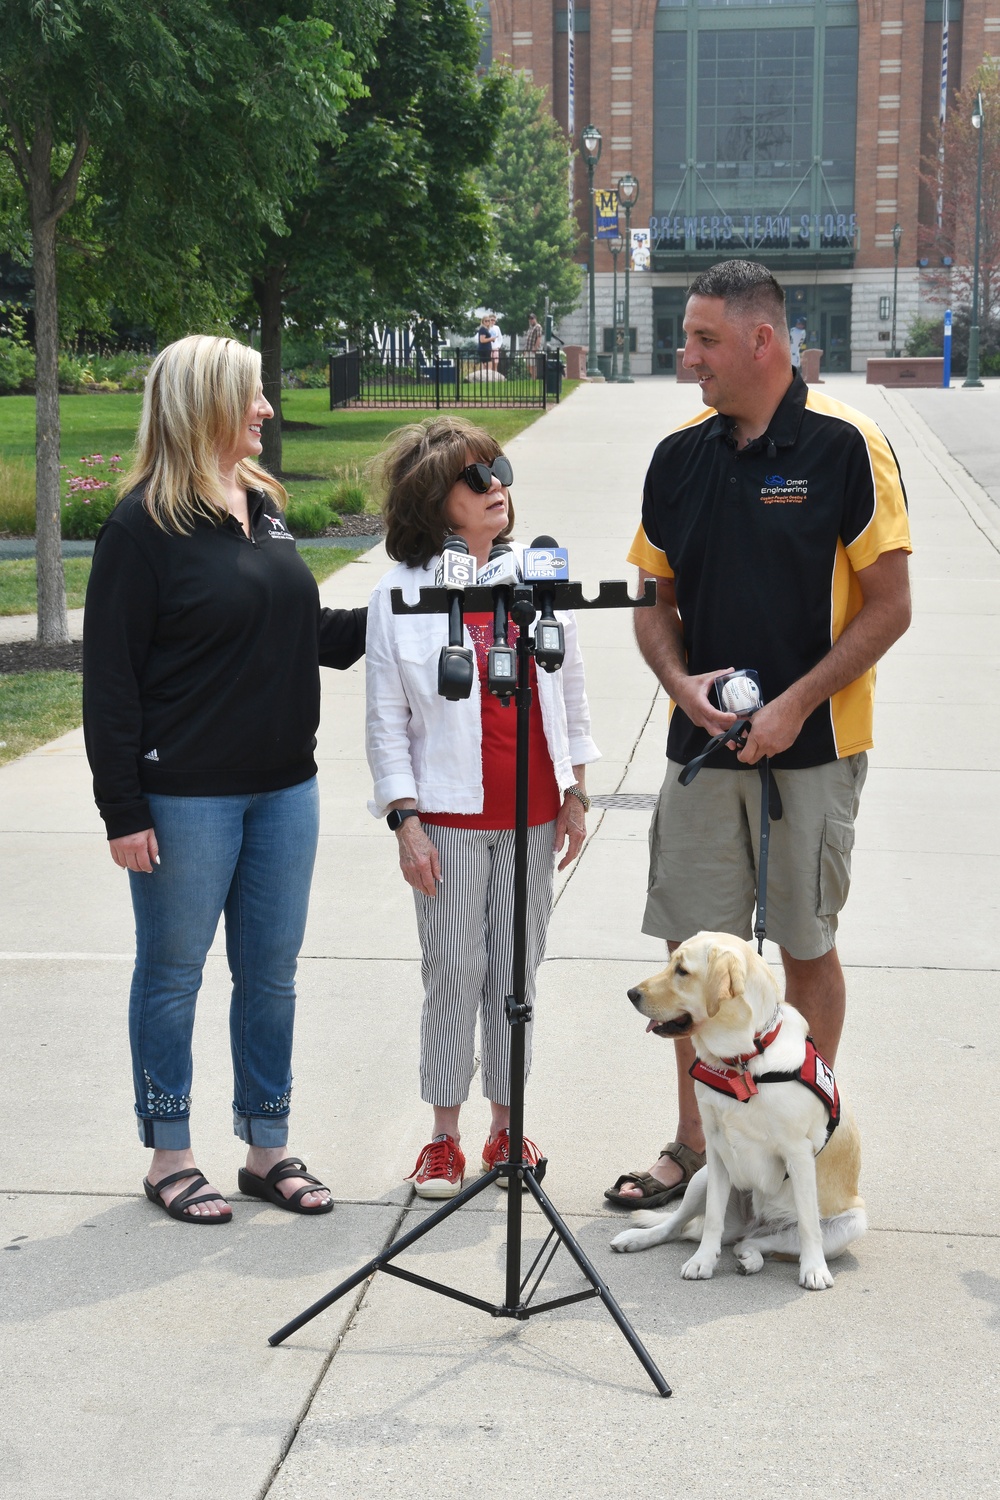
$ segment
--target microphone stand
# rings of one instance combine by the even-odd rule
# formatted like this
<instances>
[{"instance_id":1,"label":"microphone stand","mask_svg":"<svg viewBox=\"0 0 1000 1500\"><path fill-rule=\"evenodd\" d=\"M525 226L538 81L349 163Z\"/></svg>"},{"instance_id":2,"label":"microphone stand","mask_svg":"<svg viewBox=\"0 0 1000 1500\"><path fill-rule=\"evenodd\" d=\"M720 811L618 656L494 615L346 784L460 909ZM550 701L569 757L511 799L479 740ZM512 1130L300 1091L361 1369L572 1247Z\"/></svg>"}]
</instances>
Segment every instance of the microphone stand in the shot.
<instances>
[{"instance_id":1,"label":"microphone stand","mask_svg":"<svg viewBox=\"0 0 1000 1500\"><path fill-rule=\"evenodd\" d=\"M655 605L656 583L650 579L640 600L630 598L625 584L602 582L597 600L584 600L579 583L524 584L514 587L510 614L520 628L517 640L514 912L512 994L506 1000L507 1021L511 1027L509 1161L481 1176L271 1336L268 1342L274 1347L379 1270L497 1317L525 1320L539 1313L596 1297L603 1303L662 1398L672 1394L669 1386L610 1291L540 1185L547 1163L544 1158L534 1167L524 1160L524 1070L527 1026L532 1010L526 999L528 785L530 704L530 661L535 649L528 630L536 615L535 590L544 590L560 609L643 607ZM506 1260L504 1302L497 1304L395 1265L398 1256L502 1177L508 1180ZM561 1243L590 1285L582 1291L536 1303L532 1301ZM527 1273L522 1278L522 1185L530 1193L551 1228ZM392 592L393 613L447 613L449 596L443 588L424 588L418 605L406 606L399 589ZM465 591L465 610L485 613L495 606L489 588L473 587Z\"/></svg>"}]
</instances>

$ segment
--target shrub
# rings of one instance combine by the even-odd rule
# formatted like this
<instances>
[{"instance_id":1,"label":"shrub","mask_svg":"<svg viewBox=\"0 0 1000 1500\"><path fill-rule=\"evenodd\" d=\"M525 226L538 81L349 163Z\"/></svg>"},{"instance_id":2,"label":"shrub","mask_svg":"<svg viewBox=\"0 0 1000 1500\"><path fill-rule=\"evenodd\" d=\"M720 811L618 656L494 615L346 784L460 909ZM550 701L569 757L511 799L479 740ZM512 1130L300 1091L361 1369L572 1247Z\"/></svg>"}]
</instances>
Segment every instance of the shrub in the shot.
<instances>
[{"instance_id":1,"label":"shrub","mask_svg":"<svg viewBox=\"0 0 1000 1500\"><path fill-rule=\"evenodd\" d=\"M35 532L35 476L33 467L27 461L0 457L0 531L15 536L31 537Z\"/></svg>"},{"instance_id":2,"label":"shrub","mask_svg":"<svg viewBox=\"0 0 1000 1500\"><path fill-rule=\"evenodd\" d=\"M106 459L103 454L95 453L81 458L73 467L89 471L84 473L70 473L65 479L65 496L63 500L61 529L63 538L82 540L94 538L117 503L117 481L121 471L121 458L116 454Z\"/></svg>"},{"instance_id":3,"label":"shrub","mask_svg":"<svg viewBox=\"0 0 1000 1500\"><path fill-rule=\"evenodd\" d=\"M35 371L35 355L31 348L18 344L15 340L5 337L0 337L0 394L13 393L33 386Z\"/></svg>"},{"instance_id":4,"label":"shrub","mask_svg":"<svg viewBox=\"0 0 1000 1500\"><path fill-rule=\"evenodd\" d=\"M74 493L63 502L61 528L64 539L87 540L95 538L117 502L117 491L111 486L102 486L99 492Z\"/></svg>"},{"instance_id":5,"label":"shrub","mask_svg":"<svg viewBox=\"0 0 1000 1500\"><path fill-rule=\"evenodd\" d=\"M334 520L330 506L325 500L320 499L290 500L285 513L285 519L290 530L297 536L315 536L321 534Z\"/></svg>"},{"instance_id":6,"label":"shrub","mask_svg":"<svg viewBox=\"0 0 1000 1500\"><path fill-rule=\"evenodd\" d=\"M917 317L910 325L904 347L904 354L911 357L941 357L943 349L943 319L925 319Z\"/></svg>"},{"instance_id":7,"label":"shrub","mask_svg":"<svg viewBox=\"0 0 1000 1500\"><path fill-rule=\"evenodd\" d=\"M20 305L13 303L0 303L0 393L15 392L32 386L35 373L35 356L26 334L26 320Z\"/></svg>"},{"instance_id":8,"label":"shrub","mask_svg":"<svg viewBox=\"0 0 1000 1500\"><path fill-rule=\"evenodd\" d=\"M355 470L354 476L340 478L334 483L328 497L328 503L342 514L357 515L364 514L368 507L368 489Z\"/></svg>"}]
</instances>

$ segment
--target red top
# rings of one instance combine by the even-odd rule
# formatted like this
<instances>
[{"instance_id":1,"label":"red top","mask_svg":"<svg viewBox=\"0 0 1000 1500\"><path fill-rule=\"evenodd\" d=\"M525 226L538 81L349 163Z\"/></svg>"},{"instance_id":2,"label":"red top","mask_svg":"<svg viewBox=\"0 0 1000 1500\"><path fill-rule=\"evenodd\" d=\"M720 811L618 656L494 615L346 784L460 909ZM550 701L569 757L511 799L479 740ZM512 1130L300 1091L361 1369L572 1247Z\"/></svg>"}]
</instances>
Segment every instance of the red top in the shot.
<instances>
[{"instance_id":1,"label":"red top","mask_svg":"<svg viewBox=\"0 0 1000 1500\"><path fill-rule=\"evenodd\" d=\"M480 679L482 723L482 759L484 806L479 814L420 813L421 822L430 825L479 829L512 829L515 825L516 773L516 734L517 712L513 696L505 705L487 689L487 651L493 643L493 614L479 613L464 616L473 643ZM529 664L531 696L529 715L528 826L535 826L555 820L562 803L545 737L537 690L537 674L533 658ZM518 638L518 628L511 620L508 624L508 645L515 646Z\"/></svg>"}]
</instances>

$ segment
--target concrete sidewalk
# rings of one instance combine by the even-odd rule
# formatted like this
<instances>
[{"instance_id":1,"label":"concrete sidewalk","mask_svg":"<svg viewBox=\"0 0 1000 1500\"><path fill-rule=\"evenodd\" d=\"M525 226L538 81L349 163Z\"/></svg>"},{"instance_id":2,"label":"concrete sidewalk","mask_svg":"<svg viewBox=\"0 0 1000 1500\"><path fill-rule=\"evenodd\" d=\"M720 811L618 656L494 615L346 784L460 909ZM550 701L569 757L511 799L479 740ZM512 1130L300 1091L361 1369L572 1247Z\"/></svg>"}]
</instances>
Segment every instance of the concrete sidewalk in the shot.
<instances>
[{"instance_id":1,"label":"concrete sidewalk","mask_svg":"<svg viewBox=\"0 0 1000 1500\"><path fill-rule=\"evenodd\" d=\"M125 1014L132 936L127 889L105 852L79 731L0 771L0 855L4 894L2 978L10 1077L2 1102L3 1380L6 1398L0 1490L19 1500L180 1500L209 1491L221 1500L467 1496L673 1496L709 1500L744 1485L771 1496L985 1497L996 1493L1000 1192L990 1044L996 1033L1000 778L996 684L1000 644L998 511L969 454L958 464L907 399L843 375L824 388L875 416L891 439L906 476L914 534L914 626L880 667L875 739L840 947L849 980L849 1019L837 1076L862 1125L870 1234L835 1266L835 1289L819 1297L798 1290L795 1265L772 1264L748 1281L724 1258L712 1283L682 1283L683 1246L616 1258L608 1243L623 1220L603 1205L602 1191L623 1169L647 1165L673 1128L672 1052L644 1034L624 990L661 963L661 945L638 932L645 888L647 812L617 805L591 817L593 837L560 892L540 984L526 1126L551 1159L544 1187L623 1306L675 1392L662 1402L604 1308L594 1300L511 1324L383 1276L272 1351L266 1336L374 1254L423 1210L402 1184L428 1131L415 1069L421 988L411 899L395 865L395 840L369 816L362 734L364 668L325 674L320 749L324 831L300 976L292 1148L332 1185L339 1207L329 1219L300 1219L235 1196L235 1223L208 1237L169 1222L138 1195L145 1160L132 1126ZM518 535L555 534L591 597L601 578L623 578L647 460L661 433L700 404L692 387L645 379L632 386L586 386L511 443ZM662 779L666 705L635 650L626 613L591 611L580 619L600 761L588 778L593 793L651 798ZM225 1188L241 1160L230 1132L225 959L218 944L209 964L196 1035L196 1144L202 1166ZM407 1255L406 1266L502 1301L506 1198L492 1189ZM328 603L363 602L387 561L379 546L323 586ZM927 415L948 441L977 401L973 429L1000 409L992 391L940 393L956 405ZM488 1110L474 1087L462 1124L471 1162L486 1131ZM563 1251L542 1284L546 1297L566 1296L584 1284ZM540 1215L526 1212L525 1267L543 1238Z\"/></svg>"}]
</instances>

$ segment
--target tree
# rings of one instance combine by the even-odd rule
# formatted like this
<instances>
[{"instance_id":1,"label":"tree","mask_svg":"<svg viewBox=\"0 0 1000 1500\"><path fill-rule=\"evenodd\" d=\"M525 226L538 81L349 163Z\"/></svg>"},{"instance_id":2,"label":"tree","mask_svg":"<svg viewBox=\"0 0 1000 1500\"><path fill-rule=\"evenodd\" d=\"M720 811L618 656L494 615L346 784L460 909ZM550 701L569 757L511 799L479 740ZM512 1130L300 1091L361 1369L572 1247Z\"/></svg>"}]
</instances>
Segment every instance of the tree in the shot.
<instances>
[{"instance_id":1,"label":"tree","mask_svg":"<svg viewBox=\"0 0 1000 1500\"><path fill-rule=\"evenodd\" d=\"M356 337L376 323L393 325L422 321L447 326L463 319L475 301L475 283L492 252L490 213L484 189L475 172L489 160L505 105L507 81L498 75L478 76L480 25L466 0L396 0L373 62L364 72L365 94L354 100L342 118L343 138L321 151L314 187L288 213L289 233L269 237L268 252L255 273L254 291L261 322L266 394L279 411L282 326L289 317L307 327L337 321ZM281 472L280 424L266 424L265 463Z\"/></svg>"},{"instance_id":2,"label":"tree","mask_svg":"<svg viewBox=\"0 0 1000 1500\"><path fill-rule=\"evenodd\" d=\"M547 293L550 310L557 319L571 312L578 302L582 287L581 269L573 261L578 249L579 229L568 200L569 147L565 135L546 107L545 92L518 74L511 76L509 100L492 161L481 174L493 208L498 252L492 272L480 285L480 301L497 312L502 322L525 329L529 311L540 314Z\"/></svg>"},{"instance_id":3,"label":"tree","mask_svg":"<svg viewBox=\"0 0 1000 1500\"><path fill-rule=\"evenodd\" d=\"M177 294L187 270L203 282L239 244L251 255L259 246L262 227L281 230L289 180L311 167L319 141L334 134L337 116L360 82L320 0L223 4L220 0L172 0L169 7L152 8L136 0L4 0L4 47L0 57L0 149L12 165L30 232L36 339L36 537L39 639L48 642L68 639L60 540L58 364L59 332L58 232L85 182L128 253L117 258L123 294L156 286L155 265L173 261L169 282ZM366 0L343 0L361 14Z\"/></svg>"},{"instance_id":4,"label":"tree","mask_svg":"<svg viewBox=\"0 0 1000 1500\"><path fill-rule=\"evenodd\" d=\"M976 225L976 193L980 131L971 123L978 95L982 95L983 117L981 126L983 162L980 208L980 260L979 321L984 330L993 320L1000 296L1000 78L994 65L985 62L954 98L943 133L943 164L940 170L942 221L921 227L920 252L930 263L924 278L934 301L971 307ZM937 153L925 159L921 176L926 199L936 200L939 187L939 158ZM951 258L952 267L941 266L943 257Z\"/></svg>"}]
</instances>

